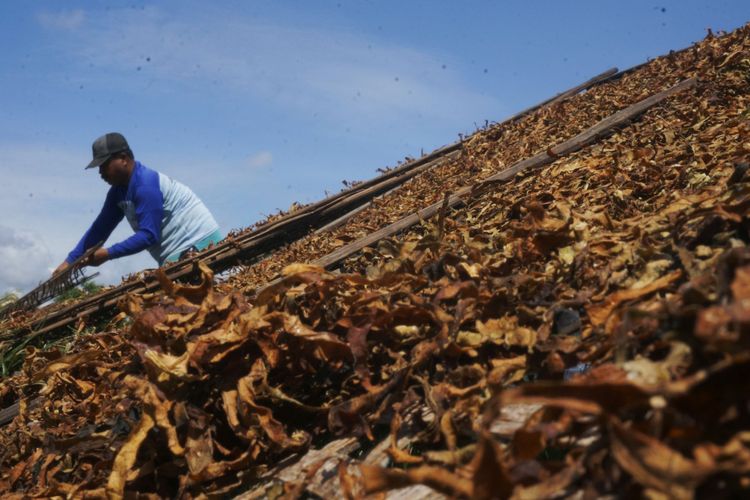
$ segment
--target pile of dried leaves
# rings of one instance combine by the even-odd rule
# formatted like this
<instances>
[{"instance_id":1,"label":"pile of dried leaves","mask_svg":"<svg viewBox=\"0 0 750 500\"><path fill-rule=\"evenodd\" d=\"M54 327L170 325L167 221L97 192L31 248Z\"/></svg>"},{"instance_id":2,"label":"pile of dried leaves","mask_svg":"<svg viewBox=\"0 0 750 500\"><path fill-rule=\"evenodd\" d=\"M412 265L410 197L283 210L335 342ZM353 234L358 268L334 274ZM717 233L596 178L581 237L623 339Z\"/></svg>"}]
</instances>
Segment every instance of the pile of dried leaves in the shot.
<instances>
[{"instance_id":1,"label":"pile of dried leaves","mask_svg":"<svg viewBox=\"0 0 750 500\"><path fill-rule=\"evenodd\" d=\"M218 287L205 267L201 285L185 286L162 279L163 293L129 297L122 307L133 321L126 328L80 337L71 353L30 351L22 373L0 382L1 407L20 401L19 416L0 430L0 489L17 495L115 497L135 494L165 497L223 496L240 493L260 484L263 474L284 458L331 441L336 436L357 436L362 444L386 439L390 461L387 468L344 459L335 479L342 496L351 497L421 483L447 495L474 498L633 495L667 498L750 494L750 398L743 383L750 377L750 173L750 28L719 38L709 38L691 50L655 61L628 76L503 130L489 129L471 140L461 160L432 178L422 176L400 191L415 193L381 217L396 217L462 183L445 172L492 172L531 153L521 125L542 124L526 131L527 138L553 132L563 139L586 127L580 113L601 117L676 78L697 75L701 82L598 144L510 182L492 186L437 223L426 222L399 238L387 239L348 260L338 273L290 261L307 261L368 229L360 218L333 233L307 239ZM515 405L530 409L530 418L510 433L499 432L496 424L503 411ZM279 268L284 268L282 281L246 295ZM304 481L281 490L290 496L303 493Z\"/></svg>"}]
</instances>

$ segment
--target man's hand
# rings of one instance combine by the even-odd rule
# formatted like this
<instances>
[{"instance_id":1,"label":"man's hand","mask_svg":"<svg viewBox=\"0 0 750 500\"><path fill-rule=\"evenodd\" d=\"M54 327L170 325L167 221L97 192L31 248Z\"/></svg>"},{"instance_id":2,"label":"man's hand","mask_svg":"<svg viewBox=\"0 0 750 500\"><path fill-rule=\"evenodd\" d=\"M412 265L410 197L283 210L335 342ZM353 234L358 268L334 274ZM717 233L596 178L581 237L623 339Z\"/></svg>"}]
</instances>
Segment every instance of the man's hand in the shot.
<instances>
[{"instance_id":1,"label":"man's hand","mask_svg":"<svg viewBox=\"0 0 750 500\"><path fill-rule=\"evenodd\" d=\"M109 254L106 248L99 248L82 264L89 266L98 266L109 260Z\"/></svg>"},{"instance_id":2,"label":"man's hand","mask_svg":"<svg viewBox=\"0 0 750 500\"><path fill-rule=\"evenodd\" d=\"M70 264L66 261L64 261L53 271L52 276L55 276L63 272L69 268Z\"/></svg>"},{"instance_id":3,"label":"man's hand","mask_svg":"<svg viewBox=\"0 0 750 500\"><path fill-rule=\"evenodd\" d=\"M103 248L99 248L93 252L86 260L80 263L80 266L98 266L110 259L107 249ZM67 270L70 266L66 259L53 271L52 275L53 277Z\"/></svg>"}]
</instances>

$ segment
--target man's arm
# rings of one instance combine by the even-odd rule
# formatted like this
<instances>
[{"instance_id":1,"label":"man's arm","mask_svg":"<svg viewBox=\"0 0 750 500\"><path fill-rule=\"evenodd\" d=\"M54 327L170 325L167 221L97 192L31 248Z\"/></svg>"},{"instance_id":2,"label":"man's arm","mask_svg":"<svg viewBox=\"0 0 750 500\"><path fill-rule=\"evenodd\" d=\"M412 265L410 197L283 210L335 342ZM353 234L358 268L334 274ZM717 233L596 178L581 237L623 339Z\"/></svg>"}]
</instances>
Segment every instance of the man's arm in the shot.
<instances>
[{"instance_id":1,"label":"man's arm","mask_svg":"<svg viewBox=\"0 0 750 500\"><path fill-rule=\"evenodd\" d=\"M123 212L117 207L115 199L115 190L111 188L108 193L103 206L98 216L73 250L69 254L64 263L60 265L56 272L65 268L64 264L70 264L83 255L88 249L101 242L106 240L124 216Z\"/></svg>"}]
</instances>

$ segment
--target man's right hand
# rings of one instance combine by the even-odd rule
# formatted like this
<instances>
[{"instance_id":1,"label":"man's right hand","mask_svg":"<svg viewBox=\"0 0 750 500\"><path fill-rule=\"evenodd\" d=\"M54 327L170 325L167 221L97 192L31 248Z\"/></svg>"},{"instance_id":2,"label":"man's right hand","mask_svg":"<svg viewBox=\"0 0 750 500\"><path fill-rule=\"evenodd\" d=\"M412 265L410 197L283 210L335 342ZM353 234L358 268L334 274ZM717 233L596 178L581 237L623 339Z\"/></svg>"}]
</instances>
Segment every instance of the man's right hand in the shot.
<instances>
[{"instance_id":1,"label":"man's right hand","mask_svg":"<svg viewBox=\"0 0 750 500\"><path fill-rule=\"evenodd\" d=\"M55 276L63 272L68 269L71 265L66 261L64 261L53 271L52 276Z\"/></svg>"}]
</instances>

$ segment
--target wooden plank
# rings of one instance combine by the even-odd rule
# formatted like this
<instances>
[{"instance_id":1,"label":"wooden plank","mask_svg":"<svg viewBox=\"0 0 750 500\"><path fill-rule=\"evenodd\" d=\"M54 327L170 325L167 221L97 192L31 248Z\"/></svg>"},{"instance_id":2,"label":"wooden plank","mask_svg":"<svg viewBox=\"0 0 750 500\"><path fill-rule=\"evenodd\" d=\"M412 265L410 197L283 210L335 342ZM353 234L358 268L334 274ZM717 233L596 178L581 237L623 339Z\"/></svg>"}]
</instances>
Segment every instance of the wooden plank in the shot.
<instances>
[{"instance_id":1,"label":"wooden plank","mask_svg":"<svg viewBox=\"0 0 750 500\"><path fill-rule=\"evenodd\" d=\"M277 480L292 483L302 480L311 467L320 466L310 483L322 485L326 483L331 475L331 469L337 467L339 462L348 459L349 454L359 448L358 440L354 438L335 439L319 449L308 450L304 455L296 455L284 463L272 469L259 480L257 485L250 490L237 496L235 500L252 500L266 497L266 493Z\"/></svg>"},{"instance_id":2,"label":"wooden plank","mask_svg":"<svg viewBox=\"0 0 750 500\"><path fill-rule=\"evenodd\" d=\"M18 415L20 407L19 402L17 402L5 408L0 411L0 427L10 422Z\"/></svg>"},{"instance_id":3,"label":"wooden plank","mask_svg":"<svg viewBox=\"0 0 750 500\"><path fill-rule=\"evenodd\" d=\"M376 197L369 202L356 208L322 227L314 231L314 235L322 234L333 230L343 225L360 212L374 206L375 202L387 196L400 187L398 186Z\"/></svg>"},{"instance_id":4,"label":"wooden plank","mask_svg":"<svg viewBox=\"0 0 750 500\"><path fill-rule=\"evenodd\" d=\"M319 465L317 472L308 480L305 490L323 498L342 498L337 471L338 464L343 461L348 464L349 470L356 478L356 466L361 463L386 467L391 460L385 451L390 447L390 435L377 445L361 461L349 458L351 453L359 449L359 440L353 438L335 439L321 448L308 450L304 455L294 457L265 474L258 484L249 491L236 497L239 500L250 500L263 498L276 481L280 480L290 484L296 484L304 481L307 471ZM489 425L490 433L497 438L505 440L510 439L515 431L522 427L528 418L543 406L539 404L517 403L504 406L496 420ZM386 492L385 497L389 500L422 500L447 498L445 496L424 485L415 485ZM406 448L410 440L409 435L403 435L397 443L402 450Z\"/></svg>"},{"instance_id":5,"label":"wooden plank","mask_svg":"<svg viewBox=\"0 0 750 500\"><path fill-rule=\"evenodd\" d=\"M506 439L510 439L515 432L523 426L527 419L537 411L544 405L529 403L511 403L502 408L499 416L489 425L489 432L496 437Z\"/></svg>"},{"instance_id":6,"label":"wooden plank","mask_svg":"<svg viewBox=\"0 0 750 500\"><path fill-rule=\"evenodd\" d=\"M613 114L588 129L568 140L530 158L515 164L509 168L487 178L485 182L502 181L510 179L520 172L532 168L537 168L553 162L557 157L566 155L576 151L582 147L612 132L612 130L629 122L651 107L676 93L694 86L697 80L693 77L682 81L668 89L653 95Z\"/></svg>"},{"instance_id":7,"label":"wooden plank","mask_svg":"<svg viewBox=\"0 0 750 500\"><path fill-rule=\"evenodd\" d=\"M590 79L539 104L526 109L518 113L510 119L513 120L523 116L543 106L555 104L595 85L608 80L618 73L618 68L613 67Z\"/></svg>"},{"instance_id":8,"label":"wooden plank","mask_svg":"<svg viewBox=\"0 0 750 500\"><path fill-rule=\"evenodd\" d=\"M18 401L11 405L1 410L0 411L0 426L3 426L10 422L19 414L20 410L20 402ZM43 404L43 398L38 396L30 400L30 402L27 398L27 406L30 411L37 408Z\"/></svg>"},{"instance_id":9,"label":"wooden plank","mask_svg":"<svg viewBox=\"0 0 750 500\"><path fill-rule=\"evenodd\" d=\"M340 210L342 206L346 207L358 204L359 201L366 198L367 202L376 196L404 183L418 174L435 167L443 165L449 161L458 157L460 151L456 150L447 154L440 158L412 170L405 174L400 175L385 182L375 185L341 201L321 211L318 215L323 217L338 209Z\"/></svg>"},{"instance_id":10,"label":"wooden plank","mask_svg":"<svg viewBox=\"0 0 750 500\"><path fill-rule=\"evenodd\" d=\"M697 82L692 78L683 81L667 90L658 93L615 113L570 139L530 158L521 161L473 186L467 186L450 196L448 206L453 207L459 204L463 198L480 188L482 184L509 180L522 171L547 165L561 156L572 153L635 118L649 108L676 93L691 87ZM384 238L395 234L419 222L435 215L443 204L442 200L418 211L351 244L344 246L312 263L327 268L333 267L344 259Z\"/></svg>"}]
</instances>

